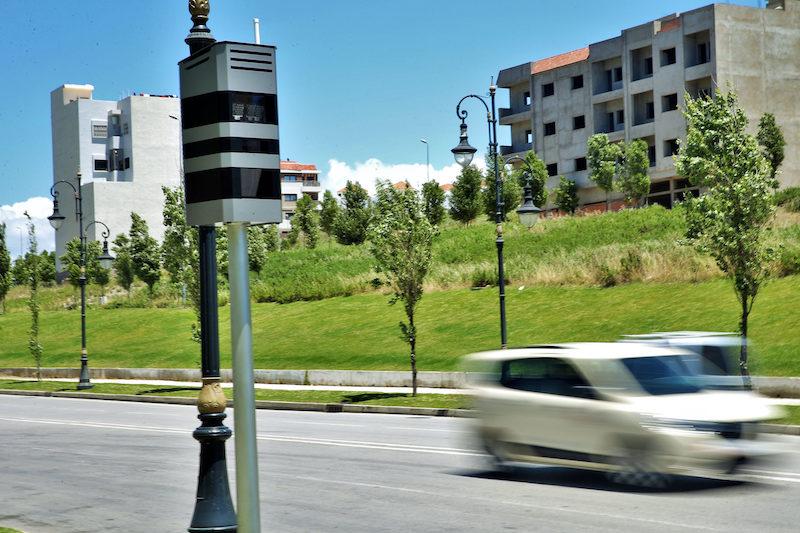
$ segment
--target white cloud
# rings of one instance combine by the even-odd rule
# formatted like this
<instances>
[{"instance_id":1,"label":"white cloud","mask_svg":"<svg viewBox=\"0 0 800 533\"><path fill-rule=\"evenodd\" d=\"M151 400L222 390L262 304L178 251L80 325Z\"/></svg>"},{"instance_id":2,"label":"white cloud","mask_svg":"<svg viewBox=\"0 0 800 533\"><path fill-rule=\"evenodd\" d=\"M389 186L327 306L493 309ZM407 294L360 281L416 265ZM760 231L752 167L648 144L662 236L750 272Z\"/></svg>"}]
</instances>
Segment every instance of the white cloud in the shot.
<instances>
[{"instance_id":1,"label":"white cloud","mask_svg":"<svg viewBox=\"0 0 800 533\"><path fill-rule=\"evenodd\" d=\"M28 246L27 229L27 220L24 214L27 211L31 218L36 230L38 249L51 251L55 248L54 232L47 219L52 213L53 206L52 200L44 197L33 197L26 200L9 205L0 205L0 223L6 223L6 243L13 258L19 256L21 249L26 251Z\"/></svg>"},{"instance_id":2,"label":"white cloud","mask_svg":"<svg viewBox=\"0 0 800 533\"><path fill-rule=\"evenodd\" d=\"M426 166L418 163L386 164L376 158L371 158L363 162L357 162L352 166L348 163L334 159L328 160L329 168L327 173L321 180L323 186L334 193L344 187L348 180L358 182L372 194L375 189L375 183L377 179L385 179L393 183L400 181L409 181L414 188L418 188L427 180ZM461 169L459 165L455 163L441 168L430 167L430 178L441 184L453 182L460 173ZM482 170L485 166L483 158L476 154L475 163Z\"/></svg>"}]
</instances>

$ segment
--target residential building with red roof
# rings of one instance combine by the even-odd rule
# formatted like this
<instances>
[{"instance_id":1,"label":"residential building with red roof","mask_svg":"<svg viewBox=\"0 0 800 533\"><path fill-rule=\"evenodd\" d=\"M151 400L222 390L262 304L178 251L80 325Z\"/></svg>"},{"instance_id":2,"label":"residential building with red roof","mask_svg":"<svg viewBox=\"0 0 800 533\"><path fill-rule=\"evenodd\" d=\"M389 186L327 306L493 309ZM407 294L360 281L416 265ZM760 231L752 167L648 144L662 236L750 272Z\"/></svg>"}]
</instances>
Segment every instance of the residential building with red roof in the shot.
<instances>
[{"instance_id":1,"label":"residential building with red roof","mask_svg":"<svg viewBox=\"0 0 800 533\"><path fill-rule=\"evenodd\" d=\"M278 228L282 231L290 230L290 221L295 212L297 200L304 195L309 195L314 201L319 201L323 190L319 181L319 172L316 165L302 163L288 159L280 161L282 220Z\"/></svg>"},{"instance_id":2,"label":"residential building with red roof","mask_svg":"<svg viewBox=\"0 0 800 533\"><path fill-rule=\"evenodd\" d=\"M800 93L800 78L797 67L800 54L800 0L767 0L765 8L724 4L714 4L680 14L673 14L621 31L621 35L568 52L501 70L498 76L498 87L508 89L510 106L498 109L499 124L511 128L511 145L501 147L502 156L523 155L533 149L549 168L548 188L554 188L562 175L577 182L581 204L591 208L605 205L606 197L589 179L585 147L591 134L606 133L612 142L644 140L649 147L651 189L646 202L668 206L700 192L675 173L673 158L687 129L681 112L686 94L697 98L729 85L735 90L754 130L763 112L774 113L787 141L786 156L780 175L781 186L800 185L800 107L795 96Z\"/></svg>"}]
</instances>

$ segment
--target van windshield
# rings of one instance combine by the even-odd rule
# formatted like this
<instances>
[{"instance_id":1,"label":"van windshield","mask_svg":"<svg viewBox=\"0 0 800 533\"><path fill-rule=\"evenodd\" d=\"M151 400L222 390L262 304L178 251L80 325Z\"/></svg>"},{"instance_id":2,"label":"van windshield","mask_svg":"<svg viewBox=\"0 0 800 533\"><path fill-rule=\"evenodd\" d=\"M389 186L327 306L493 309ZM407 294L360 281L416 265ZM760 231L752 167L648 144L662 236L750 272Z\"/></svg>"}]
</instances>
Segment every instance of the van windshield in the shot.
<instances>
[{"instance_id":1,"label":"van windshield","mask_svg":"<svg viewBox=\"0 0 800 533\"><path fill-rule=\"evenodd\" d=\"M696 378L691 372L680 357L681 356L668 356L644 357L622 359L622 363L646 392L652 395L685 394L698 392L703 389L698 386Z\"/></svg>"}]
</instances>

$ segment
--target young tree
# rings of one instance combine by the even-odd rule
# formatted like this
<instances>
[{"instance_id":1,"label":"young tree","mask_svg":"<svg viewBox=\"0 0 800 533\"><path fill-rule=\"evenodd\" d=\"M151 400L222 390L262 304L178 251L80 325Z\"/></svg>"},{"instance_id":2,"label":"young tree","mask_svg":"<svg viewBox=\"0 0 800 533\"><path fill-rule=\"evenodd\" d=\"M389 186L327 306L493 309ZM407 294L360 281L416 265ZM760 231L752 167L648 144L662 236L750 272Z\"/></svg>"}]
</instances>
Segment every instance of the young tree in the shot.
<instances>
[{"instance_id":1,"label":"young tree","mask_svg":"<svg viewBox=\"0 0 800 533\"><path fill-rule=\"evenodd\" d=\"M108 271L102 267L99 261L99 257L102 253L99 241L87 241L86 254L86 277L87 283L95 283L101 286L101 287L108 283ZM65 252L61 257L61 261L62 265L68 274L70 284L76 288L80 286L81 262L80 242L79 238L74 238L67 242Z\"/></svg>"},{"instance_id":2,"label":"young tree","mask_svg":"<svg viewBox=\"0 0 800 533\"><path fill-rule=\"evenodd\" d=\"M762 153L769 163L771 168L771 178L775 178L777 174L778 170L784 159L785 155L784 151L786 143L782 131L776 122L775 117L772 113L765 113L761 118L759 122L759 127L757 135L758 142L762 149Z\"/></svg>"},{"instance_id":3,"label":"young tree","mask_svg":"<svg viewBox=\"0 0 800 533\"><path fill-rule=\"evenodd\" d=\"M377 270L386 275L393 292L390 304L400 301L404 306L407 322L399 322L403 340L409 344L412 379L412 394L416 397L417 385L416 351L417 331L415 323L416 307L423 294L424 281L430 269L432 258L432 242L436 230L425 215L423 203L414 189L395 190L387 181L377 183L379 198L385 203L379 212L370 232L371 250L377 264Z\"/></svg>"},{"instance_id":4,"label":"young tree","mask_svg":"<svg viewBox=\"0 0 800 533\"><path fill-rule=\"evenodd\" d=\"M575 212L579 204L578 193L578 188L576 182L562 176L560 179L559 184L555 190L555 203L559 210L574 215Z\"/></svg>"},{"instance_id":5,"label":"young tree","mask_svg":"<svg viewBox=\"0 0 800 533\"><path fill-rule=\"evenodd\" d=\"M160 262L160 250L157 242L149 233L147 224L141 216L132 211L131 215L130 244L131 256L135 274L140 279L147 285L149 294L153 294L154 287L161 277Z\"/></svg>"},{"instance_id":6,"label":"young tree","mask_svg":"<svg viewBox=\"0 0 800 533\"><path fill-rule=\"evenodd\" d=\"M460 176L454 181L450 203L450 214L453 219L463 223L468 224L477 217L481 208L481 190L483 175L476 167L470 165L462 170Z\"/></svg>"},{"instance_id":7,"label":"young tree","mask_svg":"<svg viewBox=\"0 0 800 533\"><path fill-rule=\"evenodd\" d=\"M423 184L422 189L422 196L424 204L424 208L425 214L431 224L437 226L441 224L445 217L446 211L444 207L445 197L445 193L440 186L434 179Z\"/></svg>"},{"instance_id":8,"label":"young tree","mask_svg":"<svg viewBox=\"0 0 800 533\"><path fill-rule=\"evenodd\" d=\"M622 148L622 159L619 167L619 174L617 182L617 186L623 194L626 204L638 207L649 192L650 184L650 179L647 172L649 168L648 147L647 143L640 138L629 143Z\"/></svg>"},{"instance_id":9,"label":"young tree","mask_svg":"<svg viewBox=\"0 0 800 533\"><path fill-rule=\"evenodd\" d=\"M295 234L294 241L297 237L302 236L305 246L310 249L316 248L319 238L319 216L316 209L316 203L309 195L303 194L301 198L297 201L295 213L291 220L291 233Z\"/></svg>"},{"instance_id":10,"label":"young tree","mask_svg":"<svg viewBox=\"0 0 800 533\"><path fill-rule=\"evenodd\" d=\"M38 290L40 278L39 271L39 257L37 251L37 240L35 231L35 227L27 210L24 214L27 219L29 248L27 256L29 258L26 270L30 292L28 306L31 312L31 327L29 331L29 339L28 346L37 368L37 381L41 381L41 367L43 348L39 342L39 318L40 308L38 300Z\"/></svg>"},{"instance_id":11,"label":"young tree","mask_svg":"<svg viewBox=\"0 0 800 533\"><path fill-rule=\"evenodd\" d=\"M617 165L622 155L622 151L619 145L610 143L606 134L595 134L588 139L587 146L587 161L590 173L589 178L602 190L606 192L606 210L610 209L609 195L614 188L614 178L617 171Z\"/></svg>"},{"instance_id":12,"label":"young tree","mask_svg":"<svg viewBox=\"0 0 800 533\"><path fill-rule=\"evenodd\" d=\"M746 132L748 121L743 111L739 108L736 93L717 91L715 99L687 99L684 113L687 123L687 137L675 161L677 174L689 179L692 184L707 189L700 198L688 200L686 213L688 236L715 259L718 266L731 280L740 305L740 332L745 339L748 333L748 318L760 288L767 277L770 252L767 246L767 228L775 209L772 195L778 183L772 175L770 165L760 151L756 138ZM746 383L750 384L746 343L742 343L739 366Z\"/></svg>"},{"instance_id":13,"label":"young tree","mask_svg":"<svg viewBox=\"0 0 800 533\"><path fill-rule=\"evenodd\" d=\"M50 252L43 250L40 254L39 262L40 280L42 284L49 285L55 284L56 278L56 272L55 251Z\"/></svg>"},{"instance_id":14,"label":"young tree","mask_svg":"<svg viewBox=\"0 0 800 533\"><path fill-rule=\"evenodd\" d=\"M348 181L343 192L343 207L338 214L334 223L334 233L338 242L345 245L360 244L366 240L368 228L372 214L372 210L367 191L357 183Z\"/></svg>"},{"instance_id":15,"label":"young tree","mask_svg":"<svg viewBox=\"0 0 800 533\"><path fill-rule=\"evenodd\" d=\"M530 183L533 202L536 206L544 208L547 198L546 183L548 178L548 174L546 166L542 160L532 151L528 151L525 155L525 164L521 165L514 169L513 174L518 182L520 187L524 189L526 182Z\"/></svg>"},{"instance_id":16,"label":"young tree","mask_svg":"<svg viewBox=\"0 0 800 533\"><path fill-rule=\"evenodd\" d=\"M12 272L11 274L12 265L9 251L6 242L6 223L0 223L0 304L2 307L3 313L5 313L5 299L12 285Z\"/></svg>"},{"instance_id":17,"label":"young tree","mask_svg":"<svg viewBox=\"0 0 800 533\"><path fill-rule=\"evenodd\" d=\"M126 290L129 298L131 293L131 288L135 279L135 273L130 248L130 240L126 234L122 233L117 235L113 242L113 247L115 258L113 265L116 281L122 288Z\"/></svg>"},{"instance_id":18,"label":"young tree","mask_svg":"<svg viewBox=\"0 0 800 533\"><path fill-rule=\"evenodd\" d=\"M170 188L162 185L162 191L164 195L163 220L165 230L161 253L164 270L168 272L171 282L180 287L188 293L192 293L198 290L199 272L198 230L186 224L184 204L184 194L181 187Z\"/></svg>"},{"instance_id":19,"label":"young tree","mask_svg":"<svg viewBox=\"0 0 800 533\"><path fill-rule=\"evenodd\" d=\"M267 224L258 226L250 226L248 229L248 248L249 266L250 270L260 274L266 264L269 253L276 251L279 246L279 238L276 224Z\"/></svg>"},{"instance_id":20,"label":"young tree","mask_svg":"<svg viewBox=\"0 0 800 533\"><path fill-rule=\"evenodd\" d=\"M28 276L27 272L28 266L28 257L26 255L17 257L14 261L11 270L12 282L14 286L27 285Z\"/></svg>"},{"instance_id":21,"label":"young tree","mask_svg":"<svg viewBox=\"0 0 800 533\"><path fill-rule=\"evenodd\" d=\"M320 227L329 237L333 235L335 221L340 209L339 204L333 194L328 190L326 190L323 196L323 200L321 204L320 219Z\"/></svg>"},{"instance_id":22,"label":"young tree","mask_svg":"<svg viewBox=\"0 0 800 533\"><path fill-rule=\"evenodd\" d=\"M520 203L522 198L522 189L519 183L519 179L509 179L508 173L501 160L500 162L499 175L501 183L501 195L503 203L502 220L504 221L508 220L508 214L513 213ZM497 209L496 200L496 196L497 184L495 179L494 166L494 161L491 157L487 157L486 160L487 169L484 178L484 185L482 192L483 210L489 220L494 221Z\"/></svg>"}]
</instances>

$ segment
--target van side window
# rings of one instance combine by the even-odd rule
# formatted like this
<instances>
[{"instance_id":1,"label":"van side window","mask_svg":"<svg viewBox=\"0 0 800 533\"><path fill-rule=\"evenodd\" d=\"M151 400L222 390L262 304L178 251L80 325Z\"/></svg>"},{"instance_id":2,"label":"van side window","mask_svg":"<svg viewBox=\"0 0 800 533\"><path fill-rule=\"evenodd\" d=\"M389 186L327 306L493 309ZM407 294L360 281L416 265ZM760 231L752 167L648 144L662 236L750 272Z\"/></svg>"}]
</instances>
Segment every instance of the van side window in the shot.
<instances>
[{"instance_id":1,"label":"van side window","mask_svg":"<svg viewBox=\"0 0 800 533\"><path fill-rule=\"evenodd\" d=\"M592 387L569 362L555 358L534 358L507 361L503 364L501 383L504 387L532 392L596 399L597 397Z\"/></svg>"}]
</instances>

